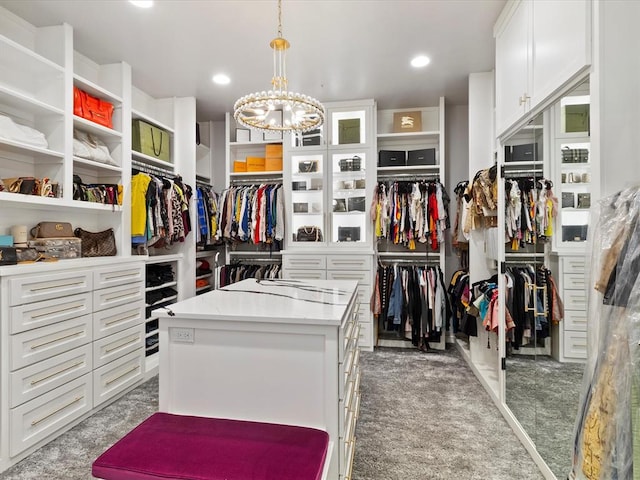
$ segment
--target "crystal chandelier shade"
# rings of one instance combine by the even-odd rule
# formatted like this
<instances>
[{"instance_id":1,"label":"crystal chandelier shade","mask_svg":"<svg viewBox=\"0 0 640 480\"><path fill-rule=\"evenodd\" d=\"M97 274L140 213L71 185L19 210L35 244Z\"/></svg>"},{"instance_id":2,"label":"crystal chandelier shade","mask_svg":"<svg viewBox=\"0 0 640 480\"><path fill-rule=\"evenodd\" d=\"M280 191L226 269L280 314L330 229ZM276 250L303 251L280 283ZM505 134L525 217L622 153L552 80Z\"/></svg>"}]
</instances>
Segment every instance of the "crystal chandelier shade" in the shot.
<instances>
[{"instance_id":1,"label":"crystal chandelier shade","mask_svg":"<svg viewBox=\"0 0 640 480\"><path fill-rule=\"evenodd\" d=\"M315 99L304 94L288 91L288 82L286 76L286 51L290 45L288 41L282 37L281 8L281 0L278 0L278 36L270 42L270 46L273 50L274 75L271 81L272 86L271 90L252 93L244 96L237 100L234 105L234 117L237 123L246 127L267 132L287 132L302 133L319 128L324 123L325 113L323 105Z\"/></svg>"}]
</instances>

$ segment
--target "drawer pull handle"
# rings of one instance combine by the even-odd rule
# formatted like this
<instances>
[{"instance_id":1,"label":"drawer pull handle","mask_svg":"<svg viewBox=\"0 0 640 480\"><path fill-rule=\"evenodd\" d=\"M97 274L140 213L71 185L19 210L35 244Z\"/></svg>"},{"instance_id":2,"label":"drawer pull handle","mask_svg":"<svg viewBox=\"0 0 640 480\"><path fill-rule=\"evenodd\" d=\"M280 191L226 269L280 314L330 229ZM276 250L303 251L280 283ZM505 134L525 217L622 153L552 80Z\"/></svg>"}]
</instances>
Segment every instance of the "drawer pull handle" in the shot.
<instances>
[{"instance_id":1,"label":"drawer pull handle","mask_svg":"<svg viewBox=\"0 0 640 480\"><path fill-rule=\"evenodd\" d=\"M78 336L84 333L84 330L76 332L70 334L53 339L39 344L33 345L30 347L33 351L34 350L43 346L58 342L59 341Z\"/></svg>"},{"instance_id":2,"label":"drawer pull handle","mask_svg":"<svg viewBox=\"0 0 640 480\"><path fill-rule=\"evenodd\" d=\"M128 345L135 343L140 339L137 335L136 337L117 345L110 348L105 348L105 353L109 353L115 350L117 350Z\"/></svg>"},{"instance_id":3,"label":"drawer pull handle","mask_svg":"<svg viewBox=\"0 0 640 480\"><path fill-rule=\"evenodd\" d=\"M107 297L105 297L105 301L108 302L109 302L120 299L125 298L132 296L132 294L129 292L123 294ZM135 294L133 295L138 296L139 295Z\"/></svg>"},{"instance_id":4,"label":"drawer pull handle","mask_svg":"<svg viewBox=\"0 0 640 480\"><path fill-rule=\"evenodd\" d=\"M84 398L84 396L79 396L70 402L62 406L43 417L37 420L32 421L30 425L35 426L54 415L74 404L78 402Z\"/></svg>"},{"instance_id":5,"label":"drawer pull handle","mask_svg":"<svg viewBox=\"0 0 640 480\"><path fill-rule=\"evenodd\" d=\"M117 318L105 323L106 326L109 326L119 322L127 320L137 318L139 315L137 311L136 313L129 315Z\"/></svg>"},{"instance_id":6,"label":"drawer pull handle","mask_svg":"<svg viewBox=\"0 0 640 480\"><path fill-rule=\"evenodd\" d=\"M104 277L104 281L109 281L115 279L120 279L128 277L140 277L140 273L136 270L137 271L131 272L120 273L109 275L105 275Z\"/></svg>"},{"instance_id":7,"label":"drawer pull handle","mask_svg":"<svg viewBox=\"0 0 640 480\"><path fill-rule=\"evenodd\" d=\"M134 371L139 369L141 367L138 365L136 365L115 378L108 380L104 384L109 385L114 382Z\"/></svg>"},{"instance_id":8,"label":"drawer pull handle","mask_svg":"<svg viewBox=\"0 0 640 480\"><path fill-rule=\"evenodd\" d=\"M57 288L64 287L82 285L85 283L83 279L82 281L78 281L62 284L57 284L53 286L37 287L31 288L30 291L32 292L36 292L44 290L59 289Z\"/></svg>"},{"instance_id":9,"label":"drawer pull handle","mask_svg":"<svg viewBox=\"0 0 640 480\"><path fill-rule=\"evenodd\" d=\"M32 318L35 319L49 316L65 312L76 310L76 309L84 307L86 305L83 303L79 303L77 304L71 305L67 307L52 311L49 311L45 313L41 313L37 315L33 315Z\"/></svg>"},{"instance_id":10,"label":"drawer pull handle","mask_svg":"<svg viewBox=\"0 0 640 480\"><path fill-rule=\"evenodd\" d=\"M33 380L29 383L33 386L34 386L48 379L59 375L63 373L71 370L78 366L83 365L85 361L79 361L69 366L59 370L46 376L36 380Z\"/></svg>"}]
</instances>

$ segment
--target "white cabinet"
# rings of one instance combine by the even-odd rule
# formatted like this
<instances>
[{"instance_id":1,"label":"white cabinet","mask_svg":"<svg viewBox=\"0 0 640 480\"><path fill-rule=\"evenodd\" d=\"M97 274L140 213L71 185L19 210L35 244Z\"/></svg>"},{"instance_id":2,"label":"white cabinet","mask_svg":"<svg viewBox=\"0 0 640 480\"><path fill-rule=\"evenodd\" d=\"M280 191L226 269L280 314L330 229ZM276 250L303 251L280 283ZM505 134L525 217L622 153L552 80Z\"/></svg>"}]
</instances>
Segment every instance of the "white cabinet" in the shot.
<instances>
[{"instance_id":1,"label":"white cabinet","mask_svg":"<svg viewBox=\"0 0 640 480\"><path fill-rule=\"evenodd\" d=\"M543 104L553 94L584 71L591 63L591 3L586 0L516 0L508 3L494 29L496 41L496 131L498 135L503 134L528 112Z\"/></svg>"},{"instance_id":2,"label":"white cabinet","mask_svg":"<svg viewBox=\"0 0 640 480\"><path fill-rule=\"evenodd\" d=\"M587 289L585 257L581 256L564 255L559 258L559 294L564 303L564 318L560 323L560 361L584 361L587 357Z\"/></svg>"},{"instance_id":3,"label":"white cabinet","mask_svg":"<svg viewBox=\"0 0 640 480\"><path fill-rule=\"evenodd\" d=\"M8 393L0 399L0 415L8 421L0 423L0 471L3 471L71 427L87 414L93 412L140 382L144 373L144 344L143 263L136 259L109 258L65 260L55 264L40 264L0 267L0 320L4 326L0 339L0 351L4 352L0 368L0 391Z\"/></svg>"}]
</instances>

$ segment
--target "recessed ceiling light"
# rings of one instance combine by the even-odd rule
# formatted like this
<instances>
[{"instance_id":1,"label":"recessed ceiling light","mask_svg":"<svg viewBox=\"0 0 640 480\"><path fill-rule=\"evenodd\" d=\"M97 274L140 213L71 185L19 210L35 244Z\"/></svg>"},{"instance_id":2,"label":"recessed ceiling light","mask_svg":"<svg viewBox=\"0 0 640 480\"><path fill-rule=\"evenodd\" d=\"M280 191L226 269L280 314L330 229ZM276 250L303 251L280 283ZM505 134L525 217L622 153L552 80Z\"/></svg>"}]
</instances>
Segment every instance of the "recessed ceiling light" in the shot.
<instances>
[{"instance_id":1,"label":"recessed ceiling light","mask_svg":"<svg viewBox=\"0 0 640 480\"><path fill-rule=\"evenodd\" d=\"M429 64L430 60L427 56L423 55L421 55L414 57L411 61L411 65L416 68L420 68L425 66Z\"/></svg>"},{"instance_id":2,"label":"recessed ceiling light","mask_svg":"<svg viewBox=\"0 0 640 480\"><path fill-rule=\"evenodd\" d=\"M230 83L230 79L227 75L223 74L217 74L212 77L212 81L215 83L219 85L225 85Z\"/></svg>"},{"instance_id":3,"label":"recessed ceiling light","mask_svg":"<svg viewBox=\"0 0 640 480\"><path fill-rule=\"evenodd\" d=\"M149 8L153 6L153 0L129 0L132 4L138 7L143 8Z\"/></svg>"}]
</instances>

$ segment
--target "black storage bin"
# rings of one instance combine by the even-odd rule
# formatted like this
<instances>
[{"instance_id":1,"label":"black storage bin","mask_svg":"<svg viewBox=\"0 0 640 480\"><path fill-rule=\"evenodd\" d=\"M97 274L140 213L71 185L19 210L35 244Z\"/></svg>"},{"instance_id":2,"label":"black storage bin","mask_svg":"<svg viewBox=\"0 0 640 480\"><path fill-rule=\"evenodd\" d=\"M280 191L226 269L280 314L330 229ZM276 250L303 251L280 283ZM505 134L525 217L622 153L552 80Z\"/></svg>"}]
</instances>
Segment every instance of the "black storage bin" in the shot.
<instances>
[{"instance_id":1,"label":"black storage bin","mask_svg":"<svg viewBox=\"0 0 640 480\"><path fill-rule=\"evenodd\" d=\"M321 133L320 129L317 129L306 132L302 134L302 146L316 146L320 145L321 141Z\"/></svg>"},{"instance_id":2,"label":"black storage bin","mask_svg":"<svg viewBox=\"0 0 640 480\"><path fill-rule=\"evenodd\" d=\"M436 164L436 148L429 148L427 149L413 150L408 152L407 162L407 166L434 165Z\"/></svg>"},{"instance_id":3,"label":"black storage bin","mask_svg":"<svg viewBox=\"0 0 640 480\"><path fill-rule=\"evenodd\" d=\"M406 166L406 151L379 150L379 154L378 167L402 167Z\"/></svg>"},{"instance_id":4,"label":"black storage bin","mask_svg":"<svg viewBox=\"0 0 640 480\"><path fill-rule=\"evenodd\" d=\"M537 146L536 142L531 144L526 144L509 146L505 146L505 162L530 162L534 161L539 160L538 155Z\"/></svg>"}]
</instances>

